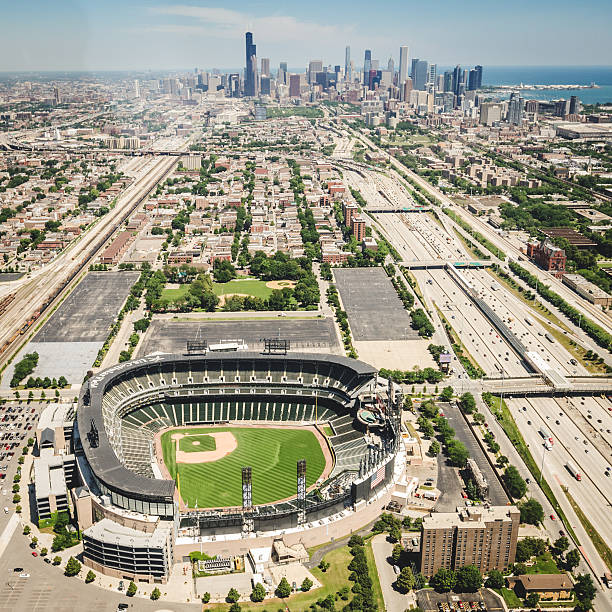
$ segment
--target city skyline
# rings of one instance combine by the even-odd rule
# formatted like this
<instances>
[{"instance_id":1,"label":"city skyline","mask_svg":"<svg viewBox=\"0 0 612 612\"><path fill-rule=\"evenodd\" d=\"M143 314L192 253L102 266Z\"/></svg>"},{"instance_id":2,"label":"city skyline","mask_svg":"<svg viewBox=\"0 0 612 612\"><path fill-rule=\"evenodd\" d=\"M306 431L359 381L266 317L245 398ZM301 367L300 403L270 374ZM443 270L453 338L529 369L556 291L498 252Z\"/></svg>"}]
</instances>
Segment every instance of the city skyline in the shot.
<instances>
[{"instance_id":1,"label":"city skyline","mask_svg":"<svg viewBox=\"0 0 612 612\"><path fill-rule=\"evenodd\" d=\"M535 6L520 1L511 15L499 7L488 7L485 16L478 2L469 2L460 9L445 1L435 9L392 2L382 11L356 3L339 2L318 13L317 5L285 7L281 10L264 1L254 11L244 2L234 3L230 9L198 2L161 2L144 6L125 5L114 0L101 6L80 2L62 2L51 5L36 0L27 6L6 7L3 16L7 28L0 45L0 71L105 70L165 70L193 66L228 69L244 66L239 44L246 31L251 31L260 44L260 57L270 57L272 67L285 60L291 66L306 66L311 59L321 59L324 64L343 64L345 47L350 45L352 58L362 58L367 47L381 62L392 56L399 65L399 46L409 45L410 57L426 58L440 65L481 63L494 66L606 65L603 60L612 56L612 45L606 26L612 16L612 9L603 2L592 0L570 21L562 19L562 5L545 2ZM583 27L589 29L589 40L572 39L572 33ZM523 4L529 8L529 19L525 20L520 9ZM549 26L544 30L538 25L545 17Z\"/></svg>"}]
</instances>

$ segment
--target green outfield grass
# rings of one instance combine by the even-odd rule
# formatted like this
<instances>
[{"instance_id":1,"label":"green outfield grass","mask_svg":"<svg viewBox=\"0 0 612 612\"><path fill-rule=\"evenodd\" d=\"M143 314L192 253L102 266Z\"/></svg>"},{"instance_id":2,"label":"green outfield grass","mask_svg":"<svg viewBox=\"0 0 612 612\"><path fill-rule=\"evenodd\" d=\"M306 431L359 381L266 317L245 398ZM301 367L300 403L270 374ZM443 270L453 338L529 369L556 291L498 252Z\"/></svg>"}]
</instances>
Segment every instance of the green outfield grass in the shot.
<instances>
[{"instance_id":1,"label":"green outfield grass","mask_svg":"<svg viewBox=\"0 0 612 612\"><path fill-rule=\"evenodd\" d=\"M216 295L219 296L230 294L243 294L266 299L271 295L272 289L266 286L266 282L256 279L248 278L246 279L235 279L225 283L213 283L213 289ZM164 289L160 298L173 301L184 296L188 292L189 284L184 284L177 288L169 289ZM292 281L280 281L279 283L286 283L286 287L292 287Z\"/></svg>"},{"instance_id":2,"label":"green outfield grass","mask_svg":"<svg viewBox=\"0 0 612 612\"><path fill-rule=\"evenodd\" d=\"M307 486L314 484L325 468L325 459L318 440L312 432L307 430L272 428L211 427L207 428L188 428L162 433L161 440L164 462L170 473L175 480L178 466L181 497L189 507L208 507L238 506L242 505L241 467L252 467L253 504L265 504L296 495L296 462L304 458L307 463ZM235 451L223 458L213 462L197 464L176 464L174 444L171 438L174 433L195 434L202 439L209 433L230 431L237 440L238 445ZM189 450L203 450L197 447Z\"/></svg>"},{"instance_id":3,"label":"green outfield grass","mask_svg":"<svg viewBox=\"0 0 612 612\"><path fill-rule=\"evenodd\" d=\"M179 450L186 452L197 452L212 451L216 449L216 443L214 438L208 435L190 435L179 440Z\"/></svg>"}]
</instances>

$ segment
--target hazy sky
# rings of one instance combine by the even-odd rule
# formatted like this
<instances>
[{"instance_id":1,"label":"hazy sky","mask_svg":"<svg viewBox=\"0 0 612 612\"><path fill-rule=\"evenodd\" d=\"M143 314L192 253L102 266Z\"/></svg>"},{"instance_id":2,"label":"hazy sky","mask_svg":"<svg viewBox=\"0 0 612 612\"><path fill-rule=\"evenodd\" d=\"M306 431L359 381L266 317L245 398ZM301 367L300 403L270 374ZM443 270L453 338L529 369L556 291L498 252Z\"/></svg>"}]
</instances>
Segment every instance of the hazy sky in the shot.
<instances>
[{"instance_id":1,"label":"hazy sky","mask_svg":"<svg viewBox=\"0 0 612 612\"><path fill-rule=\"evenodd\" d=\"M372 48L372 56L385 65L391 54L398 63L398 46L408 44L411 57L420 57L439 64L530 65L612 65L612 3L608 0L541 0L485 1L465 0L383 0L378 2L357 0L303 0L299 2L184 0L180 2L145 0L0 0L0 70L76 70L206 68L241 68L244 64L244 32L249 28L254 34L258 57L269 57L273 67L286 60L292 68L304 67L309 59L321 59L327 64L344 64L344 46L350 45L355 66L361 66L364 48Z\"/></svg>"}]
</instances>

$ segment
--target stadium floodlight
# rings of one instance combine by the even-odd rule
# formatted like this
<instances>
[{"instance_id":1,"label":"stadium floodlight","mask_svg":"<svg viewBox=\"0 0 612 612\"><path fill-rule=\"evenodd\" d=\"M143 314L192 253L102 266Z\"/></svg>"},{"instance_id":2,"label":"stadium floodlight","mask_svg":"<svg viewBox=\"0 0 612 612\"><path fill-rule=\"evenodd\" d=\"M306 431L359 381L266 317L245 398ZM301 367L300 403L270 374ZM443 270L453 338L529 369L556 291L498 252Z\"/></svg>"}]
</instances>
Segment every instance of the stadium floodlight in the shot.
<instances>
[{"instance_id":1,"label":"stadium floodlight","mask_svg":"<svg viewBox=\"0 0 612 612\"><path fill-rule=\"evenodd\" d=\"M286 339L278 338L264 338L264 353L269 354L282 354L286 355L290 348L290 341Z\"/></svg>"}]
</instances>

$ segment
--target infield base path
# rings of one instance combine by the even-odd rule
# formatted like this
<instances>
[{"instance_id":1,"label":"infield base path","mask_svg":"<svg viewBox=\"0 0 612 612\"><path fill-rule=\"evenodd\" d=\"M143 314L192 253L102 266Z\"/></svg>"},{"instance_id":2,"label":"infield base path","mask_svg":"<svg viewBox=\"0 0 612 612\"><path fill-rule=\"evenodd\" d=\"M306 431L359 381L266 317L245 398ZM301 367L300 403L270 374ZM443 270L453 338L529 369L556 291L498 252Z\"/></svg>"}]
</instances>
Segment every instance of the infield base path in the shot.
<instances>
[{"instance_id":1,"label":"infield base path","mask_svg":"<svg viewBox=\"0 0 612 612\"><path fill-rule=\"evenodd\" d=\"M226 456L234 451L237 447L237 440L231 432L206 432L210 437L214 438L216 446L215 450L195 452L188 452L179 450L179 441L185 437L189 437L188 434L175 433L171 435L171 439L175 442L175 451L176 463L187 464L196 464L216 461Z\"/></svg>"}]
</instances>

